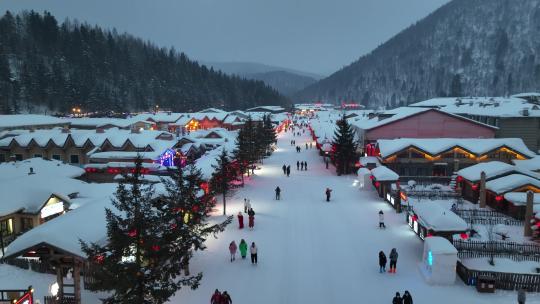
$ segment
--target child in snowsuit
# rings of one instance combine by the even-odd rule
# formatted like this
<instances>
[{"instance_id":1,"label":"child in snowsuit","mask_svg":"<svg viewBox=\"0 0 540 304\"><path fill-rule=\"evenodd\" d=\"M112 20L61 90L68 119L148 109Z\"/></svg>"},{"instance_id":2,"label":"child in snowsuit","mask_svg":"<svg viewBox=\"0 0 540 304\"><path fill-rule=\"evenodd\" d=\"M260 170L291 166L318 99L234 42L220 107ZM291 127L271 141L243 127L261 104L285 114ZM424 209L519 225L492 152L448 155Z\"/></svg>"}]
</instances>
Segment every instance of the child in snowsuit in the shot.
<instances>
[{"instance_id":1,"label":"child in snowsuit","mask_svg":"<svg viewBox=\"0 0 540 304\"><path fill-rule=\"evenodd\" d=\"M251 260L252 264L257 264L257 254L258 250L257 247L253 241L252 244L250 248Z\"/></svg>"},{"instance_id":2,"label":"child in snowsuit","mask_svg":"<svg viewBox=\"0 0 540 304\"><path fill-rule=\"evenodd\" d=\"M396 268L398 256L397 250L394 247L389 254L390 262L390 268L389 272L391 273L395 273L396 272Z\"/></svg>"},{"instance_id":3,"label":"child in snowsuit","mask_svg":"<svg viewBox=\"0 0 540 304\"><path fill-rule=\"evenodd\" d=\"M329 188L327 188L325 192L326 194L326 201L328 202L330 201L331 191L333 191Z\"/></svg>"},{"instance_id":4,"label":"child in snowsuit","mask_svg":"<svg viewBox=\"0 0 540 304\"><path fill-rule=\"evenodd\" d=\"M251 229L253 229L254 225L254 219L255 213L253 209L249 209L248 214L248 227Z\"/></svg>"},{"instance_id":5,"label":"child in snowsuit","mask_svg":"<svg viewBox=\"0 0 540 304\"><path fill-rule=\"evenodd\" d=\"M392 304L402 304L403 302L402 303L402 298L400 296L399 292L396 292L396 294L392 301Z\"/></svg>"},{"instance_id":6,"label":"child in snowsuit","mask_svg":"<svg viewBox=\"0 0 540 304\"><path fill-rule=\"evenodd\" d=\"M211 304L221 304L221 294L217 288L211 298Z\"/></svg>"},{"instance_id":7,"label":"child in snowsuit","mask_svg":"<svg viewBox=\"0 0 540 304\"><path fill-rule=\"evenodd\" d=\"M379 213L379 228L386 228L384 222L384 214L382 210L380 210Z\"/></svg>"},{"instance_id":8,"label":"child in snowsuit","mask_svg":"<svg viewBox=\"0 0 540 304\"><path fill-rule=\"evenodd\" d=\"M237 216L238 218L239 225L239 229L243 229L244 227L243 216L241 212L239 212Z\"/></svg>"},{"instance_id":9,"label":"child in snowsuit","mask_svg":"<svg viewBox=\"0 0 540 304\"><path fill-rule=\"evenodd\" d=\"M232 241L229 246L229 250L231 255L230 261L233 262L235 259L235 255L237 250L237 246L235 242L236 241Z\"/></svg>"},{"instance_id":10,"label":"child in snowsuit","mask_svg":"<svg viewBox=\"0 0 540 304\"><path fill-rule=\"evenodd\" d=\"M403 298L402 296L403 304L413 304L413 300L412 297L408 291L406 290L404 293Z\"/></svg>"},{"instance_id":11,"label":"child in snowsuit","mask_svg":"<svg viewBox=\"0 0 540 304\"><path fill-rule=\"evenodd\" d=\"M281 190L279 187L280 186L276 187L275 192L276 200L280 200L280 196Z\"/></svg>"},{"instance_id":12,"label":"child in snowsuit","mask_svg":"<svg viewBox=\"0 0 540 304\"><path fill-rule=\"evenodd\" d=\"M382 273L386 272L385 268L387 263L387 259L386 256L383 251L380 251L379 254L379 259L380 273Z\"/></svg>"},{"instance_id":13,"label":"child in snowsuit","mask_svg":"<svg viewBox=\"0 0 540 304\"><path fill-rule=\"evenodd\" d=\"M241 254L242 259L245 259L247 254L247 244L244 239L241 239L241 241L239 245L239 250Z\"/></svg>"}]
</instances>

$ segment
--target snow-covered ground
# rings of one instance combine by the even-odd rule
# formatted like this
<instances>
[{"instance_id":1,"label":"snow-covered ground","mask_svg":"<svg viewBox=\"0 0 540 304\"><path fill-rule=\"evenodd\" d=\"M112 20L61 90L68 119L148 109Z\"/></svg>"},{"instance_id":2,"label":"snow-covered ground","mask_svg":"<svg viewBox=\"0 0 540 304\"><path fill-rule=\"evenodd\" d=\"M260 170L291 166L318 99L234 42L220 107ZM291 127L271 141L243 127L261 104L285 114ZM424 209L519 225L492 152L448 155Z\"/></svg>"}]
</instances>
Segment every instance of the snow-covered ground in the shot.
<instances>
[{"instance_id":1,"label":"snow-covered ground","mask_svg":"<svg viewBox=\"0 0 540 304\"><path fill-rule=\"evenodd\" d=\"M405 223L403 215L396 215L387 203L377 197L375 191L361 191L356 187L355 176L336 176L332 166L328 171L315 148L297 154L289 141L294 138L301 147L310 139L307 133L301 137L292 137L291 132L280 136L277 150L246 184L227 204L228 214L236 214L241 210L244 196L250 198L256 214L254 231L239 230L236 218L223 234L208 240L208 250L196 255L191 265L191 272L204 272L203 284L196 290L183 290L172 299L170 303L208 303L214 289L227 290L235 304L289 304L308 303L313 304L344 303L390 303L395 292L410 291L416 303L472 303L477 304L516 303L516 292L498 291L494 294L478 294L474 287L465 286L458 278L454 286L431 286L424 282L417 266L421 259L423 244ZM253 267L248 259L229 262L228 244L234 239L237 243L243 238L250 244L253 240L259 248L259 264ZM379 274L378 269L378 252L383 249L387 255L394 246L399 253L397 274ZM379 230L377 213L380 209L386 213L387 230ZM307 161L309 171L296 171L296 160ZM327 186L333 189L331 203L325 203L324 191ZM290 178L284 176L281 169L282 164L290 164L292 170ZM282 190L282 200L274 201L274 189L278 185ZM540 295L529 295L527 303L540 303Z\"/></svg>"}]
</instances>

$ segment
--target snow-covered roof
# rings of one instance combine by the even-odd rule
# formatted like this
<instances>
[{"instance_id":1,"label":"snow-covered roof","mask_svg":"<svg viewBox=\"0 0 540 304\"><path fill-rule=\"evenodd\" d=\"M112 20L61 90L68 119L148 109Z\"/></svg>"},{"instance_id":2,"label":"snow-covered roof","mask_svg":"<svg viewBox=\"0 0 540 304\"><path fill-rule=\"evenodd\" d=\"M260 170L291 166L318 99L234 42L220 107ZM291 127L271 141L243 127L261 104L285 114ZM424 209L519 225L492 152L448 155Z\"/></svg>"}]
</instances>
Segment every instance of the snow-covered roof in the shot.
<instances>
[{"instance_id":1,"label":"snow-covered roof","mask_svg":"<svg viewBox=\"0 0 540 304\"><path fill-rule=\"evenodd\" d=\"M70 122L72 128L98 128L106 126L112 126L120 128L127 128L136 123L141 122L147 124L152 124L152 122L140 119L132 118L125 119L117 118L92 118L85 117L81 118L69 118L65 120Z\"/></svg>"},{"instance_id":2,"label":"snow-covered roof","mask_svg":"<svg viewBox=\"0 0 540 304\"><path fill-rule=\"evenodd\" d=\"M457 249L446 239L442 237L434 236L433 237L429 237L425 238L425 245L432 253L433 254L457 254Z\"/></svg>"},{"instance_id":3,"label":"snow-covered roof","mask_svg":"<svg viewBox=\"0 0 540 304\"><path fill-rule=\"evenodd\" d=\"M392 122L406 118L420 113L429 111L430 109L409 107L401 107L385 111L383 114L392 115L392 116L387 118L381 119L379 117L375 117L371 119L367 119L357 120L351 121L351 124L357 127L357 128L367 130L382 126Z\"/></svg>"},{"instance_id":4,"label":"snow-covered roof","mask_svg":"<svg viewBox=\"0 0 540 304\"><path fill-rule=\"evenodd\" d=\"M410 147L414 147L433 156L437 155L450 150L456 147L462 148L472 154L479 156L494 150L505 147L523 155L531 158L537 155L526 147L522 139L518 138L492 138L486 139L474 138L436 138L432 139L410 138L400 138L398 139L382 139L377 141L381 156L385 158Z\"/></svg>"},{"instance_id":5,"label":"snow-covered roof","mask_svg":"<svg viewBox=\"0 0 540 304\"><path fill-rule=\"evenodd\" d=\"M474 182L480 180L481 171L486 173L486 179L497 176L505 174L505 173L513 171L515 167L509 164L497 161L487 162L481 163L459 170L457 174L470 181Z\"/></svg>"},{"instance_id":6,"label":"snow-covered roof","mask_svg":"<svg viewBox=\"0 0 540 304\"><path fill-rule=\"evenodd\" d=\"M531 185L535 187L540 189L540 180L536 179L532 177L521 174L512 174L503 177L486 182L486 189L495 192L496 194L500 194L515 190L519 188L524 186Z\"/></svg>"},{"instance_id":7,"label":"snow-covered roof","mask_svg":"<svg viewBox=\"0 0 540 304\"><path fill-rule=\"evenodd\" d=\"M432 203L426 202L428 203L420 203L414 204L414 212L418 215L418 219L424 227L431 229L435 231L466 231L468 227L467 223L461 218L451 211L442 207L438 204Z\"/></svg>"},{"instance_id":8,"label":"snow-covered roof","mask_svg":"<svg viewBox=\"0 0 540 304\"><path fill-rule=\"evenodd\" d=\"M540 170L540 156L537 156L530 159L524 160L512 160L513 163L518 167L533 171L537 171Z\"/></svg>"},{"instance_id":9,"label":"snow-covered roof","mask_svg":"<svg viewBox=\"0 0 540 304\"><path fill-rule=\"evenodd\" d=\"M363 156L365 157L360 157L359 162L361 166L366 167L369 163L375 164L376 168L377 167L381 165L379 160L377 157L371 156Z\"/></svg>"},{"instance_id":10,"label":"snow-covered roof","mask_svg":"<svg viewBox=\"0 0 540 304\"><path fill-rule=\"evenodd\" d=\"M371 175L371 171L368 169L364 167L361 167L357 172L357 174L358 176Z\"/></svg>"},{"instance_id":11,"label":"snow-covered roof","mask_svg":"<svg viewBox=\"0 0 540 304\"><path fill-rule=\"evenodd\" d=\"M540 107L522 98L533 96L529 93L524 94L520 94L509 97L482 97L436 98L409 105L412 107L440 107L442 111L455 114L466 115L472 115L498 117L520 117L529 116L540 117Z\"/></svg>"},{"instance_id":12,"label":"snow-covered roof","mask_svg":"<svg viewBox=\"0 0 540 304\"><path fill-rule=\"evenodd\" d=\"M0 217L21 210L27 213L34 213L38 212L45 202L53 194L62 198L79 191L86 183L72 178L84 175L84 170L80 168L65 164L58 161L51 161L36 158L18 162L13 162L0 164L0 193L2 193L2 199L0 202ZM32 167L34 174L28 174Z\"/></svg>"},{"instance_id":13,"label":"snow-covered roof","mask_svg":"<svg viewBox=\"0 0 540 304\"><path fill-rule=\"evenodd\" d=\"M385 166L379 166L371 170L371 172L374 177L376 181L396 181L399 179L399 175L390 169Z\"/></svg>"},{"instance_id":14,"label":"snow-covered roof","mask_svg":"<svg viewBox=\"0 0 540 304\"><path fill-rule=\"evenodd\" d=\"M511 97L521 98L530 97L540 97L540 93L536 92L525 92L527 93L522 93L511 95Z\"/></svg>"},{"instance_id":15,"label":"snow-covered roof","mask_svg":"<svg viewBox=\"0 0 540 304\"><path fill-rule=\"evenodd\" d=\"M284 108L280 106L258 106L245 110L249 112L256 111L265 111L274 112L285 111L285 108Z\"/></svg>"},{"instance_id":16,"label":"snow-covered roof","mask_svg":"<svg viewBox=\"0 0 540 304\"><path fill-rule=\"evenodd\" d=\"M59 118L51 116L44 115L28 114L17 114L15 115L0 115L0 129L17 128L30 127L34 126L55 125L69 125L69 121Z\"/></svg>"},{"instance_id":17,"label":"snow-covered roof","mask_svg":"<svg viewBox=\"0 0 540 304\"><path fill-rule=\"evenodd\" d=\"M162 112L159 112L155 113L145 113L139 114L133 117L134 119L139 120L151 120L155 122L162 123L173 123L180 119L185 114L183 113Z\"/></svg>"},{"instance_id":18,"label":"snow-covered roof","mask_svg":"<svg viewBox=\"0 0 540 304\"><path fill-rule=\"evenodd\" d=\"M527 201L527 193L525 192L509 192L504 194L504 198L508 201L513 203L515 205L526 205ZM538 205L540 205L540 193L533 193L533 204Z\"/></svg>"}]
</instances>

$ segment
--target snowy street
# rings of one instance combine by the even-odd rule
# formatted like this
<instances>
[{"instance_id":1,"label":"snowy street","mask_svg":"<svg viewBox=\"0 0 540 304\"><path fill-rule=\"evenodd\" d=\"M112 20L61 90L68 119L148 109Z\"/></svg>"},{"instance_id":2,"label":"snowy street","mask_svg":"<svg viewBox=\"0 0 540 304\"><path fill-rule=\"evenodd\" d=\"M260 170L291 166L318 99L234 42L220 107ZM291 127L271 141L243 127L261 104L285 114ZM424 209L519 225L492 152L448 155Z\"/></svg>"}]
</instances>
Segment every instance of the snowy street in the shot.
<instances>
[{"instance_id":1,"label":"snowy street","mask_svg":"<svg viewBox=\"0 0 540 304\"><path fill-rule=\"evenodd\" d=\"M417 267L421 259L423 243L407 226L402 215L396 214L369 186L367 190L360 190L356 184L354 175L337 177L333 165L326 169L316 148L305 150L305 142L312 139L307 135L293 137L291 132L280 134L277 149L273 155L264 161L261 169L227 203L227 214L235 216L232 224L216 239L210 238L207 242L208 248L205 252L196 254L191 264L192 273L203 271L204 275L201 286L195 291L183 289L170 303L209 303L214 289L227 290L235 304L306 303L317 304L340 303L389 303L397 290L402 294L407 289L412 295L415 303L433 303L434 298L439 303L515 303L516 296L514 292L497 291L495 295L478 294L473 287L465 286L458 277L454 286L446 287L431 286L425 283ZM228 245L233 239L238 244L242 238L250 245L254 240L259 249L259 265L252 266L248 257L244 261L237 255L237 260L230 263ZM243 209L243 197L249 198L256 213L254 230L239 230L236 214ZM378 253L381 249L388 255L393 246L398 250L397 274L379 273L378 264ZM378 210L384 210L387 230L378 229ZM307 161L309 171L296 171L296 160ZM282 189L282 200L274 201L274 190L277 185ZM291 176L286 178L281 169L283 164L291 165ZM326 203L324 192L327 187L333 189L331 202ZM290 142L294 138L303 151L298 154ZM540 303L539 297L529 296L527 303ZM243 220L247 225L247 214ZM222 207L220 198L218 208Z\"/></svg>"}]
</instances>

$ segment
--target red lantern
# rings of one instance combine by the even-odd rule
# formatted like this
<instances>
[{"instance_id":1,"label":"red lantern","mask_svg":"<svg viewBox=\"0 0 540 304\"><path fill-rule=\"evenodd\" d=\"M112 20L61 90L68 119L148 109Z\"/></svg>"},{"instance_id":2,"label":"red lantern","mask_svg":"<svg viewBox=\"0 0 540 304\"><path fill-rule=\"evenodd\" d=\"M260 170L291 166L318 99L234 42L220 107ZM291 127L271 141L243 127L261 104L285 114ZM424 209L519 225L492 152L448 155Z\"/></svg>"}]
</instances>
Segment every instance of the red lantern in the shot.
<instances>
[{"instance_id":1,"label":"red lantern","mask_svg":"<svg viewBox=\"0 0 540 304\"><path fill-rule=\"evenodd\" d=\"M94 258L96 263L101 264L103 264L105 258L104 255L100 255L102 254L95 256L95 258Z\"/></svg>"},{"instance_id":2,"label":"red lantern","mask_svg":"<svg viewBox=\"0 0 540 304\"><path fill-rule=\"evenodd\" d=\"M429 233L425 236L427 237L431 237L434 235L431 233Z\"/></svg>"},{"instance_id":3,"label":"red lantern","mask_svg":"<svg viewBox=\"0 0 540 304\"><path fill-rule=\"evenodd\" d=\"M156 245L152 245L152 250L156 252L160 250L160 246Z\"/></svg>"},{"instance_id":4,"label":"red lantern","mask_svg":"<svg viewBox=\"0 0 540 304\"><path fill-rule=\"evenodd\" d=\"M503 201L504 197L501 195L499 195L495 197L495 199L498 203L499 202Z\"/></svg>"},{"instance_id":5,"label":"red lantern","mask_svg":"<svg viewBox=\"0 0 540 304\"><path fill-rule=\"evenodd\" d=\"M372 180L374 179L374 176L372 175L371 174L369 178Z\"/></svg>"},{"instance_id":6,"label":"red lantern","mask_svg":"<svg viewBox=\"0 0 540 304\"><path fill-rule=\"evenodd\" d=\"M380 182L376 181L378 182L375 182L375 187L377 187L377 189L380 185Z\"/></svg>"},{"instance_id":7,"label":"red lantern","mask_svg":"<svg viewBox=\"0 0 540 304\"><path fill-rule=\"evenodd\" d=\"M463 177L461 176L457 176L456 181L457 182L459 183L463 181Z\"/></svg>"},{"instance_id":8,"label":"red lantern","mask_svg":"<svg viewBox=\"0 0 540 304\"><path fill-rule=\"evenodd\" d=\"M468 234L466 233L461 233L460 235L461 239L465 239L464 240L468 239Z\"/></svg>"},{"instance_id":9,"label":"red lantern","mask_svg":"<svg viewBox=\"0 0 540 304\"><path fill-rule=\"evenodd\" d=\"M472 188L474 191L478 190L478 184L474 184L473 183Z\"/></svg>"},{"instance_id":10,"label":"red lantern","mask_svg":"<svg viewBox=\"0 0 540 304\"><path fill-rule=\"evenodd\" d=\"M413 221L417 221L418 220L418 216L417 215L413 215L412 218Z\"/></svg>"},{"instance_id":11,"label":"red lantern","mask_svg":"<svg viewBox=\"0 0 540 304\"><path fill-rule=\"evenodd\" d=\"M132 229L134 230L130 230L128 233L128 236L133 237L135 237L137 235L137 231L136 229Z\"/></svg>"}]
</instances>

